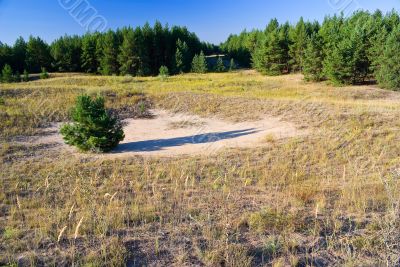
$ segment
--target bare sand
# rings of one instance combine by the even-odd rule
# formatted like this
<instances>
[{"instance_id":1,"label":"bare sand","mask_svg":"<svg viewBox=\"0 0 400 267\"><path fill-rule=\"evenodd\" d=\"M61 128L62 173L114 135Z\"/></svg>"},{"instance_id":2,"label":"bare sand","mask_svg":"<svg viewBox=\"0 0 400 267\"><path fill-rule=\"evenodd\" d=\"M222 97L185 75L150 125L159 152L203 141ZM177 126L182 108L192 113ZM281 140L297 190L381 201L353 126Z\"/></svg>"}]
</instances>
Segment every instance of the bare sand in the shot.
<instances>
[{"instance_id":1,"label":"bare sand","mask_svg":"<svg viewBox=\"0 0 400 267\"><path fill-rule=\"evenodd\" d=\"M155 117L151 119L129 119L124 122L125 139L120 144L113 152L101 156L104 157L115 157L140 155L145 156L167 156L201 155L212 154L227 148L250 148L265 145L268 140L277 140L296 136L304 134L304 131L296 129L295 125L282 121L278 118L270 117L266 117L259 121L235 123L231 123L214 118L202 118L198 116L172 113L162 110L151 110ZM50 134L37 138L34 142L37 144L58 144L57 149L63 148L72 151L68 146L64 144L62 138L58 132L58 126L49 129Z\"/></svg>"}]
</instances>

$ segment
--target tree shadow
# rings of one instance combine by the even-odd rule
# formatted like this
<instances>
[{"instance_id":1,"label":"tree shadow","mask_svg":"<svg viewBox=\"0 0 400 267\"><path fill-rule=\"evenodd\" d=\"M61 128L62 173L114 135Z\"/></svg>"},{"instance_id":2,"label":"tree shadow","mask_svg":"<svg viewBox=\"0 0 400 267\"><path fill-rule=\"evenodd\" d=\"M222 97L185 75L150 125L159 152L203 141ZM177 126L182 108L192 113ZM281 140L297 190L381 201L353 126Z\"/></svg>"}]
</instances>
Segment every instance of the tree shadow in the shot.
<instances>
[{"instance_id":1,"label":"tree shadow","mask_svg":"<svg viewBox=\"0 0 400 267\"><path fill-rule=\"evenodd\" d=\"M113 153L136 152L146 152L159 151L171 147L176 147L185 145L190 144L201 144L214 143L223 140L232 139L256 133L259 132L254 128L249 129L239 130L234 131L222 132L217 132L201 134L184 137L173 138L169 139L164 139L150 140L120 144Z\"/></svg>"}]
</instances>

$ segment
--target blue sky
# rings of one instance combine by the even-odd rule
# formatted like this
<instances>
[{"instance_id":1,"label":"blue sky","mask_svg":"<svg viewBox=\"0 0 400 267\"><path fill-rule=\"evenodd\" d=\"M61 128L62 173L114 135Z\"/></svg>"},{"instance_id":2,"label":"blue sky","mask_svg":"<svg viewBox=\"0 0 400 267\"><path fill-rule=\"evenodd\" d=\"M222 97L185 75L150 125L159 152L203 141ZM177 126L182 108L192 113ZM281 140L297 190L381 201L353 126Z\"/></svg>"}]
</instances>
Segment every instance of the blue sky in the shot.
<instances>
[{"instance_id":1,"label":"blue sky","mask_svg":"<svg viewBox=\"0 0 400 267\"><path fill-rule=\"evenodd\" d=\"M177 25L186 26L203 40L217 44L226 39L230 33L238 33L245 29L264 28L270 19L275 17L282 22L287 20L291 22L296 22L301 15L310 20L322 20L325 15L339 13L343 10L347 13L356 9L375 10L379 8L383 11L389 11L393 8L400 11L400 0L285 0L191 0L0 0L0 42L12 44L19 35L26 38L30 35L39 36L49 42L65 34L82 34L86 32L86 28L81 26L59 3L78 3L78 1L86 1L97 10L99 16L103 16L107 22L107 27L112 29L129 25L133 26L142 25L147 21L153 23L157 20L170 25Z\"/></svg>"}]
</instances>

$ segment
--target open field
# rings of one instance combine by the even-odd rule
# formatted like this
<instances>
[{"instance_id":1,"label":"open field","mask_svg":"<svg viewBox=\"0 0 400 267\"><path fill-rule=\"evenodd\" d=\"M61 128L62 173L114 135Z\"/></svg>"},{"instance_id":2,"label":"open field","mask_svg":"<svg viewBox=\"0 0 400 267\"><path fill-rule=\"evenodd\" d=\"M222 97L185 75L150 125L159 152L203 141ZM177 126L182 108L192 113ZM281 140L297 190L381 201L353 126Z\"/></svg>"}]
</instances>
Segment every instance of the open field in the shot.
<instances>
[{"instance_id":1,"label":"open field","mask_svg":"<svg viewBox=\"0 0 400 267\"><path fill-rule=\"evenodd\" d=\"M400 243L399 191L400 161L400 94L370 86L334 87L324 83L305 83L300 75L265 77L252 71L241 71L232 73L199 75L190 74L171 77L163 81L158 78L109 77L60 74L50 79L24 83L0 85L0 184L0 265L65 265L108 266L112 265L149 266L308 266L346 265L350 266L399 265ZM123 157L99 157L95 155L74 155L49 143L43 144L30 141L51 135L48 129L56 123L65 122L76 96L83 93L105 95L107 107L124 119L152 119L149 109L159 109L198 116L206 120L212 117L227 123L251 123L273 117L306 133L280 138L268 133L260 146L223 149L214 154L170 157L145 157L138 155Z\"/></svg>"}]
</instances>

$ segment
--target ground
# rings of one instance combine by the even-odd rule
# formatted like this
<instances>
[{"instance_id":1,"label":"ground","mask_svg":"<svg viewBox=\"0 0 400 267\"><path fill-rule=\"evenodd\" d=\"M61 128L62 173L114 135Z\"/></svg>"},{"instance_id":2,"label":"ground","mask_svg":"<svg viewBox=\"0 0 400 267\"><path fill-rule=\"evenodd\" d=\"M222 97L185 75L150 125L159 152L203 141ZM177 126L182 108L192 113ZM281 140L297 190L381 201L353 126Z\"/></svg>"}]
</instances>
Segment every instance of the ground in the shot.
<instances>
[{"instance_id":1,"label":"ground","mask_svg":"<svg viewBox=\"0 0 400 267\"><path fill-rule=\"evenodd\" d=\"M249 70L224 74L182 75L162 80L157 78L101 77L76 74L60 74L50 79L25 83L0 85L0 159L1 169L0 264L43 265L69 265L188 266L320 266L339 265L356 266L399 265L399 212L400 94L379 89L374 86L333 87L325 83L305 83L300 75L266 77ZM273 122L294 134L279 136L279 132L263 132L256 144L241 146L245 141L219 149L214 153L176 153L173 158L162 154L128 153L124 156L79 154L55 142L39 142L57 137L57 125L68 121L68 113L78 94L104 95L111 111L133 126L136 120L140 126L136 131L145 132L146 122L178 117L162 124L162 131L177 134L166 139L185 137L189 130L214 121L224 125L222 132L241 130L243 125L259 128L259 121ZM158 133L149 133L149 140L159 140ZM151 110L162 112L153 118ZM135 134L127 142L136 143ZM153 131L160 128L148 123ZM188 120L180 114L197 118ZM153 144L152 152L161 150Z\"/></svg>"}]
</instances>

